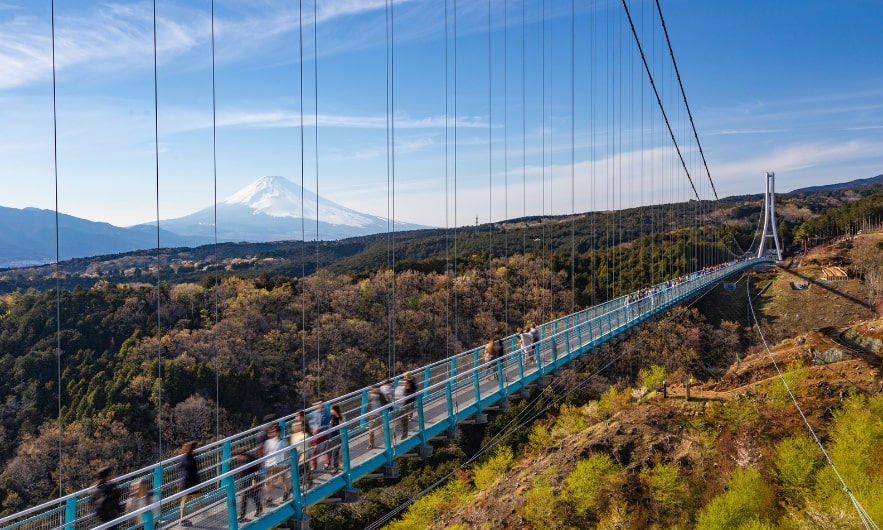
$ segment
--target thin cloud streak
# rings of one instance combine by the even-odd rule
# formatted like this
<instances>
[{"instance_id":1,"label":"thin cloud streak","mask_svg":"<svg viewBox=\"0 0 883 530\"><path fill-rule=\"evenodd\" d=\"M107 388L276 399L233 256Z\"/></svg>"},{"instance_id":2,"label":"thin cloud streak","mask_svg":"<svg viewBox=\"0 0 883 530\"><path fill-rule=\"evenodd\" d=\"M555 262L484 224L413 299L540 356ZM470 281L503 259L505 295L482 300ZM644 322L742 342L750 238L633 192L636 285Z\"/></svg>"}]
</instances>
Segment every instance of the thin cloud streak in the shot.
<instances>
[{"instance_id":1,"label":"thin cloud streak","mask_svg":"<svg viewBox=\"0 0 883 530\"><path fill-rule=\"evenodd\" d=\"M76 67L79 73L87 69L93 71L116 72L146 67L132 58L153 56L153 12L145 3L133 5L105 4L84 15L56 15L56 71L61 72ZM31 16L17 16L0 24L0 90L16 88L50 79L52 72L52 47L49 20L38 20ZM204 13L185 9L186 16L178 17L182 22L161 15L157 17L157 32L162 36L158 41L158 55L165 59L184 53L205 39L208 23Z\"/></svg>"}]
</instances>

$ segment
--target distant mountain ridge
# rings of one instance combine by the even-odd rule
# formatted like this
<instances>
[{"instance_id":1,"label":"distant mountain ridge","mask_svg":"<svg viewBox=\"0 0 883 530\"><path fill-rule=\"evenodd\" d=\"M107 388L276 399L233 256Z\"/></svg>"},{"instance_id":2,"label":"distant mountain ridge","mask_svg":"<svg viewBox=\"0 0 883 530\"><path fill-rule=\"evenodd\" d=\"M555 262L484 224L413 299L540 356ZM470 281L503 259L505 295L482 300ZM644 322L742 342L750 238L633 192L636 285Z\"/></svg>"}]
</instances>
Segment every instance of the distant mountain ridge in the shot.
<instances>
[{"instance_id":1,"label":"distant mountain ridge","mask_svg":"<svg viewBox=\"0 0 883 530\"><path fill-rule=\"evenodd\" d=\"M217 204L217 241L254 243L295 240L334 240L386 232L393 226L386 218L361 213L320 197L283 177L267 176L259 179ZM56 211L31 208L20 209L0 206L0 268L24 267L51 263L56 260ZM121 253L157 247L157 224L150 223L121 228L104 222L97 222L58 213L58 256L59 260ZM183 217L160 221L159 243L162 248L196 247L215 242L215 208L209 207ZM395 231L423 229L429 227L396 221Z\"/></svg>"},{"instance_id":2,"label":"distant mountain ridge","mask_svg":"<svg viewBox=\"0 0 883 530\"><path fill-rule=\"evenodd\" d=\"M811 193L823 191L831 191L854 188L862 186L877 184L883 184L883 174L874 177L862 179L858 179L847 182L825 185L815 186L797 189L788 193Z\"/></svg>"},{"instance_id":3,"label":"distant mountain ridge","mask_svg":"<svg viewBox=\"0 0 883 530\"><path fill-rule=\"evenodd\" d=\"M33 208L18 209L0 206L0 267L7 268L42 264L54 262L56 258L56 211ZM129 228L116 227L108 223L91 221L58 213L58 258L64 260L79 257L112 254L156 246L157 234L155 224L149 231L146 226ZM162 246L175 247L193 245L193 238L185 239L171 232L160 229L160 239ZM212 240L204 239L198 244L207 244Z\"/></svg>"}]
</instances>

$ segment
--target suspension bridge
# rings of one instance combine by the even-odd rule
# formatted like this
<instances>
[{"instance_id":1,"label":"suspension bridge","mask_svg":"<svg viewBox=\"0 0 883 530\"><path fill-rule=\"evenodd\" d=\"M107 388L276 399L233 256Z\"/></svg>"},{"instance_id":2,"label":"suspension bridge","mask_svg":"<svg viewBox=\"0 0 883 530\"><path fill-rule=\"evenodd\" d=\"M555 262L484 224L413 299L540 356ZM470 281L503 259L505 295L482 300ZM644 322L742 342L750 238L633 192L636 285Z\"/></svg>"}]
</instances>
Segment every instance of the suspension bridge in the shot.
<instances>
[{"instance_id":1,"label":"suspension bridge","mask_svg":"<svg viewBox=\"0 0 883 530\"><path fill-rule=\"evenodd\" d=\"M179 490L178 457L118 477L123 492L128 492L132 484L148 479L160 500L105 524L98 521L90 501L94 491L88 488L0 520L3 530L110 528L116 524L152 530L178 524L180 501L186 497L188 519L195 528L268 529L290 519L307 528L307 507L332 498L341 503L358 500L357 480L371 476L391 478L398 477L397 458L432 455L432 439L442 436L451 436L461 422L485 422L488 408L506 406L507 400L546 382L560 368L591 353L597 347L683 301L705 291L732 275L774 260L756 257L723 264L661 283L634 295L622 296L538 326L541 340L526 348L520 348L516 335L504 338L505 355L491 361L483 361L484 345L410 372L419 376L420 388L409 405L394 401L376 410L369 410L369 387L327 401L321 406L324 412L336 404L348 419L338 426L253 461L262 468L244 476L242 468L236 468L233 454L256 450L270 424L266 424L199 448L196 453L201 483L187 490ZM257 477L263 495L276 502L265 507L260 516L241 522L237 507ZM271 424L282 426L282 435L290 434L301 419L293 414ZM332 451L340 451L341 468L325 469ZM405 436L399 425L406 414L412 418L413 429ZM368 438L370 430L378 443L369 448ZM265 468L266 461L274 461L273 467ZM308 416L316 407L304 411Z\"/></svg>"},{"instance_id":2,"label":"suspension bridge","mask_svg":"<svg viewBox=\"0 0 883 530\"><path fill-rule=\"evenodd\" d=\"M548 383L564 365L592 356L595 349L678 304L703 293L729 276L775 261L763 251L766 240L774 239L779 260L781 252L775 230L775 216L771 178L768 174L764 226L759 249L748 253L736 250L698 257L669 277L654 276L651 284L634 293L616 295L609 300L538 325L540 340L528 347L521 347L515 334L503 338L503 355L488 362L483 355L484 345L411 370L420 385L411 402L394 401L378 409L371 409L370 387L325 399L319 410L324 413L338 406L346 419L342 424L273 453L263 454L245 468L237 465L236 454L257 452L270 425L279 425L283 439L297 430L303 419L296 413L202 446L195 451L201 483L183 491L179 486L178 456L120 475L116 480L127 501L131 485L147 481L156 501L104 523L94 514L94 488L80 490L0 519L0 530L113 528L118 527L152 530L185 524L200 528L269 529L287 520L308 529L310 507L323 502L354 502L360 497L356 483L361 479L398 477L398 459L431 456L434 440L453 436L460 423L485 423L488 411L507 408L509 400ZM607 124L604 163L592 165L591 188L595 191L595 171L607 171L602 178L615 206L622 203L624 160L630 172L639 167L660 175L655 200L674 204L679 197L693 209L687 231L716 223L703 205L717 198L670 46L653 46L656 56L642 46L644 30L637 30L627 2L623 0L615 35L609 35L605 54L621 54L623 41L628 42L628 58L618 56L605 65L607 100L604 120L592 116L589 137L595 142L595 121ZM454 195L456 201L457 133L456 63L453 70L453 115L446 118L446 128L452 128ZM574 153L576 73L570 74L571 180L576 180ZM248 518L240 517L240 505L254 493L268 500L260 513ZM395 179L395 113L389 109L389 163ZM388 4L390 62L394 64L393 2ZM651 132L629 132L623 141L623 129L640 130L645 119L636 112L636 100L645 111ZM662 85L659 56L672 58L665 73L671 86ZM388 72L388 93L393 94L395 75ZM339 452L340 467L324 465ZM626 80L612 68L614 63L628 72ZM545 91L546 65L539 69ZM594 25L578 29L596 34ZM571 48L578 28L571 27ZM652 220L645 231L652 235L654 228ZM658 149L642 149L645 141ZM403 376L390 377L394 386ZM452 27L456 29L456 0ZM489 118L488 136L495 126ZM665 29L658 4L658 20ZM724 250L728 243L714 242ZM679 90L672 87L676 75ZM627 100L629 113L622 111ZM394 196L394 179L389 192ZM308 415L317 408L301 411Z\"/></svg>"}]
</instances>

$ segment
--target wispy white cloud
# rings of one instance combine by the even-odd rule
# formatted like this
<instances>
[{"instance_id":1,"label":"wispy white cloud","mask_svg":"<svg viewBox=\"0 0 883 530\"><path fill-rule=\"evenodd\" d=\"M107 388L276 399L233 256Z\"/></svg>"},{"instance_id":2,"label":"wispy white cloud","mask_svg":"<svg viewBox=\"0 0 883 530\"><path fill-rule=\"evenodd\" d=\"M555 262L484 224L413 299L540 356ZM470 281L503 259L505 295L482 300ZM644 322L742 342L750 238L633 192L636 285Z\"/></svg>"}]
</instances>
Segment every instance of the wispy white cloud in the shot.
<instances>
[{"instance_id":1,"label":"wispy white cloud","mask_svg":"<svg viewBox=\"0 0 883 530\"><path fill-rule=\"evenodd\" d=\"M79 72L118 71L152 67L152 61L133 61L134 57L153 58L153 9L146 3L128 5L108 3L99 5L87 12L63 13L57 14L55 24L56 29L55 62L58 73L76 67ZM39 20L33 16L18 15L0 23L0 90L19 87L50 78L52 73L52 44L49 20ZM184 17L179 9L173 9L175 17L157 16L158 50L159 58L169 58L189 50L205 37L209 25L203 13L189 9Z\"/></svg>"},{"instance_id":2,"label":"wispy white cloud","mask_svg":"<svg viewBox=\"0 0 883 530\"><path fill-rule=\"evenodd\" d=\"M217 125L225 127L275 128L299 127L301 123L301 115L295 112L276 110L272 111L235 111L221 113ZM357 116L318 114L319 127L365 129L385 129L388 125L386 116ZM429 116L422 118L396 117L394 124L396 129L443 128L447 119L443 116ZM487 128L487 122L479 117L461 117L456 120L456 126L464 128ZM314 126L317 122L316 116L312 114L304 114L303 119L304 126ZM451 128L455 125L454 119L449 119L448 124Z\"/></svg>"},{"instance_id":3,"label":"wispy white cloud","mask_svg":"<svg viewBox=\"0 0 883 530\"><path fill-rule=\"evenodd\" d=\"M789 172L793 173L822 166L833 168L849 163L854 163L869 157L878 157L883 150L883 141L849 140L848 141L827 143L815 142L792 145L754 156L744 156L737 161L714 163L714 178L733 181L760 174L763 171Z\"/></svg>"}]
</instances>

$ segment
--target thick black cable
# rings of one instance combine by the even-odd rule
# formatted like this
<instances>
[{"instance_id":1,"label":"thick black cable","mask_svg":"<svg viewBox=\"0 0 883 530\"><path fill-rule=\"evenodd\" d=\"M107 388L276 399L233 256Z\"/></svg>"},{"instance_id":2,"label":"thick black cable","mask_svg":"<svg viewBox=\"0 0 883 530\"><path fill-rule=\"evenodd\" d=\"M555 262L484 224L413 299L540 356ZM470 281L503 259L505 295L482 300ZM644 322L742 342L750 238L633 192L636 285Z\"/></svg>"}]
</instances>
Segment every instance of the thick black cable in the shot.
<instances>
[{"instance_id":1,"label":"thick black cable","mask_svg":"<svg viewBox=\"0 0 883 530\"><path fill-rule=\"evenodd\" d=\"M632 33L639 50L644 66L658 103L661 112L669 132L671 139L676 150L682 166L690 183L697 200L701 200L683 156L674 134L667 114L665 110L657 88L635 28L626 0L621 0L623 7L628 18Z\"/></svg>"},{"instance_id":2,"label":"thick black cable","mask_svg":"<svg viewBox=\"0 0 883 530\"><path fill-rule=\"evenodd\" d=\"M660 20L661 26L663 30L674 70L676 74L677 79L692 129L706 172L707 176L712 188L716 200L719 200L707 163L698 135L687 99L675 58L666 25L663 16L659 0L655 0L656 5Z\"/></svg>"}]
</instances>

